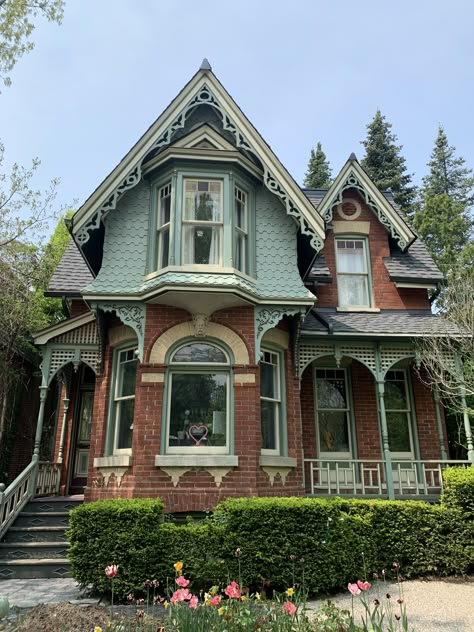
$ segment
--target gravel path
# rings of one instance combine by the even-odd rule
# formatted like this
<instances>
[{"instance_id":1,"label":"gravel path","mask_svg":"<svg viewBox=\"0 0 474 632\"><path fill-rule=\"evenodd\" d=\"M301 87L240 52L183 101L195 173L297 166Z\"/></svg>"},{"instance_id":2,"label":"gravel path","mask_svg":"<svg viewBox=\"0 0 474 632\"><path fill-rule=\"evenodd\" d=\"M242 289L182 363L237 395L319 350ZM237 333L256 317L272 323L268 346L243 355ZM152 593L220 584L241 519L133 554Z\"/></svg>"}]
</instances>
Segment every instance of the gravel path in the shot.
<instances>
[{"instance_id":1,"label":"gravel path","mask_svg":"<svg viewBox=\"0 0 474 632\"><path fill-rule=\"evenodd\" d=\"M474 632L474 576L464 580L460 579L455 579L443 581L435 580L428 581L422 580L412 580L403 583L404 599L410 628L417 632ZM378 587L374 586L367 595L373 600L376 596L382 601L386 601L385 593L390 593L394 608L398 607L396 601L399 596L397 584L388 583L384 584L380 583ZM331 598L335 604L350 611L352 599L348 592L343 594L339 594ZM357 619L365 611L357 596L354 600L354 611ZM310 602L310 607L318 607L327 600L321 599Z\"/></svg>"}]
</instances>

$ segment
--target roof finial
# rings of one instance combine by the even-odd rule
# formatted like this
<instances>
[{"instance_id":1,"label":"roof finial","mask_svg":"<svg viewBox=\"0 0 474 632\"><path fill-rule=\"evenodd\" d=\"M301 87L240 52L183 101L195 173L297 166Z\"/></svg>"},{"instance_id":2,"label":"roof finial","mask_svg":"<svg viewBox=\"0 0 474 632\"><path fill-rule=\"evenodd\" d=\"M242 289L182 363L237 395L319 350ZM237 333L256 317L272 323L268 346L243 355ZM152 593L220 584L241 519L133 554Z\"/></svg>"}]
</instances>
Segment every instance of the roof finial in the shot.
<instances>
[{"instance_id":1,"label":"roof finial","mask_svg":"<svg viewBox=\"0 0 474 632\"><path fill-rule=\"evenodd\" d=\"M350 160L358 161L358 160L354 152L352 152L349 157L349 161Z\"/></svg>"},{"instance_id":2,"label":"roof finial","mask_svg":"<svg viewBox=\"0 0 474 632\"><path fill-rule=\"evenodd\" d=\"M204 58L202 62L199 70L206 71L212 71L211 65L207 59L208 58Z\"/></svg>"}]
</instances>

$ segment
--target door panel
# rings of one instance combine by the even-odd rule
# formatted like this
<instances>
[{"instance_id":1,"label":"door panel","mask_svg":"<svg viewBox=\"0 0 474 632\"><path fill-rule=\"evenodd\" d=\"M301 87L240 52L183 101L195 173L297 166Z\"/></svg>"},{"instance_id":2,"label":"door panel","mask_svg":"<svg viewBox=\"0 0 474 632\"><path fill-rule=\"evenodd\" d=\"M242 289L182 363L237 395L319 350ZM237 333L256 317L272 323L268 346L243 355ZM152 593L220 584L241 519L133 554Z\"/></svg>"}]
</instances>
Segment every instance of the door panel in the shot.
<instances>
[{"instance_id":1,"label":"door panel","mask_svg":"<svg viewBox=\"0 0 474 632\"><path fill-rule=\"evenodd\" d=\"M93 409L94 391L90 390L79 390L78 413L75 417L75 426L73 434L72 459L73 469L71 476L70 488L74 491L82 491L86 484L89 460L89 455Z\"/></svg>"}]
</instances>

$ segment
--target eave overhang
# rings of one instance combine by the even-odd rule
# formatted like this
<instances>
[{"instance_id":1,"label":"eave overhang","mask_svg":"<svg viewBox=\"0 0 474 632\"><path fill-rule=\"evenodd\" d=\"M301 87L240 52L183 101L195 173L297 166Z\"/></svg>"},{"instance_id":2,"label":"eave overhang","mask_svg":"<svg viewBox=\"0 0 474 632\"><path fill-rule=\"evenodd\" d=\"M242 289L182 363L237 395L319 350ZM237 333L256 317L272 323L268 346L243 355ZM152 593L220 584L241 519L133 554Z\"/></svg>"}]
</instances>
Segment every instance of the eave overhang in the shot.
<instances>
[{"instance_id":1,"label":"eave overhang","mask_svg":"<svg viewBox=\"0 0 474 632\"><path fill-rule=\"evenodd\" d=\"M77 328L88 324L96 320L95 314L91 312L87 312L76 317L62 321L56 324L42 330L32 335L33 341L36 345L41 345L45 344L50 340L62 334L64 334Z\"/></svg>"},{"instance_id":2,"label":"eave overhang","mask_svg":"<svg viewBox=\"0 0 474 632\"><path fill-rule=\"evenodd\" d=\"M203 104L212 107L221 117L224 130L233 136L235 147L256 158L263 168L263 184L282 201L287 213L300 225L302 233L309 236L312 247L317 251L322 249L325 237L324 222L298 185L209 68L203 64L201 68L116 167L80 208L72 219L72 230L76 243L82 248L88 241L92 232L100 227L101 223L107 214L115 209L119 200L125 192L137 185L142 177L142 165L150 153L165 147L172 142L173 133L184 128L189 114L198 106Z\"/></svg>"},{"instance_id":3,"label":"eave overhang","mask_svg":"<svg viewBox=\"0 0 474 632\"><path fill-rule=\"evenodd\" d=\"M376 215L381 223L398 244L399 248L403 251L407 249L417 236L403 220L389 202L378 189L360 165L356 157L352 154L318 206L318 210L323 219L328 223L332 221L334 207L343 202L343 193L348 189L356 189L369 207Z\"/></svg>"}]
</instances>

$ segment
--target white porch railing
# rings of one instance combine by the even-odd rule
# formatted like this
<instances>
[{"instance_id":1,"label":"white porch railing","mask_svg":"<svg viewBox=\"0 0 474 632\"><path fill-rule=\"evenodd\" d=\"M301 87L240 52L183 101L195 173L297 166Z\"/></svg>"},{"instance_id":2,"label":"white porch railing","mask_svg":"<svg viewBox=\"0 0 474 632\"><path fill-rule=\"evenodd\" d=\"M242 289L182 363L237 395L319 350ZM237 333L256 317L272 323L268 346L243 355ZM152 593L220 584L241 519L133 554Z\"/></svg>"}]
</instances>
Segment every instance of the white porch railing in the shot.
<instances>
[{"instance_id":1,"label":"white porch railing","mask_svg":"<svg viewBox=\"0 0 474 632\"><path fill-rule=\"evenodd\" d=\"M37 464L32 461L6 489L2 486L0 493L0 540L8 528L34 493L32 488L37 468Z\"/></svg>"},{"instance_id":2,"label":"white porch railing","mask_svg":"<svg viewBox=\"0 0 474 632\"><path fill-rule=\"evenodd\" d=\"M372 496L387 497L387 491L384 460L344 459L339 460L321 459L304 459L305 477L305 487L307 495ZM395 497L437 497L443 492L442 470L448 467L467 467L471 465L470 461L454 460L445 461L437 460L392 460L392 473Z\"/></svg>"},{"instance_id":3,"label":"white porch railing","mask_svg":"<svg viewBox=\"0 0 474 632\"><path fill-rule=\"evenodd\" d=\"M61 467L59 464L50 462L39 462L39 465L35 488L35 496L49 496L57 494L59 490L60 477L61 473Z\"/></svg>"},{"instance_id":4,"label":"white porch railing","mask_svg":"<svg viewBox=\"0 0 474 632\"><path fill-rule=\"evenodd\" d=\"M34 496L42 496L53 495L58 494L61 470L58 464L47 462L41 462L37 463L32 461L7 488L2 484L0 487L0 541L6 532L28 501Z\"/></svg>"}]
</instances>

